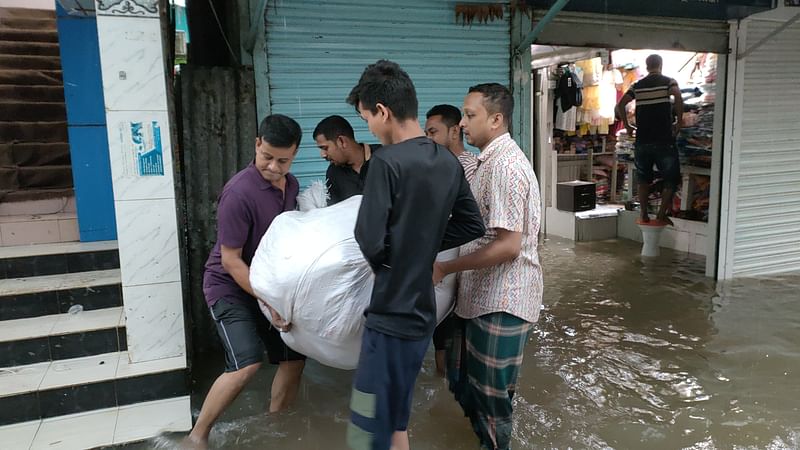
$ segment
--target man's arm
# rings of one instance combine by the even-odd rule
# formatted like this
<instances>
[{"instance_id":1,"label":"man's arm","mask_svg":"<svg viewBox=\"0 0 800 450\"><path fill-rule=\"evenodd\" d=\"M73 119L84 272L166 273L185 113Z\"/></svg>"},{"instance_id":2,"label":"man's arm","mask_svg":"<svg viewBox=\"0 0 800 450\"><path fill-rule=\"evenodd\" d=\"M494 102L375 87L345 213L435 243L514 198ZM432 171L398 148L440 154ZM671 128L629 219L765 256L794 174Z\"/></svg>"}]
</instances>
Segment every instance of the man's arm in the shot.
<instances>
[{"instance_id":1,"label":"man's arm","mask_svg":"<svg viewBox=\"0 0 800 450\"><path fill-rule=\"evenodd\" d=\"M355 229L355 238L363 254L374 270L387 262L388 255L386 238L390 213L393 204L394 176L387 164L379 158L373 158L366 178L363 196Z\"/></svg>"},{"instance_id":2,"label":"man's arm","mask_svg":"<svg viewBox=\"0 0 800 450\"><path fill-rule=\"evenodd\" d=\"M267 307L272 316L272 324L281 331L285 332L291 330L291 324L287 322L271 307L257 296L253 290L249 280L249 266L241 259L242 248L232 248L221 245L221 262L223 267L232 277L237 284L245 291Z\"/></svg>"},{"instance_id":3,"label":"man's arm","mask_svg":"<svg viewBox=\"0 0 800 450\"><path fill-rule=\"evenodd\" d=\"M326 184L328 196L327 203L327 207L337 203L341 201L340 195L337 188L335 181L334 167L331 163L328 168L326 172Z\"/></svg>"},{"instance_id":4,"label":"man's arm","mask_svg":"<svg viewBox=\"0 0 800 450\"><path fill-rule=\"evenodd\" d=\"M221 262L223 267L226 271L242 289L250 295L256 297L249 280L249 266L242 260L242 248L231 248L221 244Z\"/></svg>"},{"instance_id":5,"label":"man's arm","mask_svg":"<svg viewBox=\"0 0 800 450\"><path fill-rule=\"evenodd\" d=\"M434 282L438 283L445 275L470 270L478 270L502 264L513 260L518 257L521 251L523 235L531 214L536 214L528 209L528 200L516 193L529 191L531 181L526 177L522 171L516 168L496 167L491 174L491 187L494 197L486 218L487 227L495 230L497 236L493 241L474 252L446 262L437 262L434 266Z\"/></svg>"},{"instance_id":6,"label":"man's arm","mask_svg":"<svg viewBox=\"0 0 800 450\"><path fill-rule=\"evenodd\" d=\"M461 175L458 195L452 210L452 214L447 225L442 243L441 250L446 250L457 247L485 235L485 226L477 204L472 194L471 189L464 176Z\"/></svg>"},{"instance_id":7,"label":"man's arm","mask_svg":"<svg viewBox=\"0 0 800 450\"><path fill-rule=\"evenodd\" d=\"M247 241L254 221L245 199L234 191L224 191L219 200L217 215L217 239L220 245L221 261L223 267L243 290L252 296L256 297L249 282L249 266L242 260L242 249Z\"/></svg>"},{"instance_id":8,"label":"man's arm","mask_svg":"<svg viewBox=\"0 0 800 450\"><path fill-rule=\"evenodd\" d=\"M674 99L674 110L677 117L677 121L673 127L673 135L677 136L683 126L684 105L681 92L679 86L675 80L672 80L672 82L670 85L670 93Z\"/></svg>"},{"instance_id":9,"label":"man's arm","mask_svg":"<svg viewBox=\"0 0 800 450\"><path fill-rule=\"evenodd\" d=\"M622 121L627 131L629 137L633 136L634 127L631 126L628 119L626 108L629 103L635 99L631 91L629 90L620 100L615 109L615 113L617 118Z\"/></svg>"},{"instance_id":10,"label":"man's arm","mask_svg":"<svg viewBox=\"0 0 800 450\"><path fill-rule=\"evenodd\" d=\"M234 193L223 193L220 199L217 216L218 220L218 240L220 244L221 263L226 272L232 277L239 287L262 303L267 304L258 298L253 290L249 280L249 266L242 260L242 248L248 236L253 219L244 204L244 200ZM283 331L287 331L290 327L272 308L267 305L272 315L274 325Z\"/></svg>"},{"instance_id":11,"label":"man's arm","mask_svg":"<svg viewBox=\"0 0 800 450\"><path fill-rule=\"evenodd\" d=\"M434 283L438 283L448 274L461 272L469 270L478 270L502 264L513 260L518 257L521 251L522 239L523 236L521 232L515 232L503 229L494 229L497 233L497 238L487 245L470 254L449 261L437 262L434 267Z\"/></svg>"}]
</instances>

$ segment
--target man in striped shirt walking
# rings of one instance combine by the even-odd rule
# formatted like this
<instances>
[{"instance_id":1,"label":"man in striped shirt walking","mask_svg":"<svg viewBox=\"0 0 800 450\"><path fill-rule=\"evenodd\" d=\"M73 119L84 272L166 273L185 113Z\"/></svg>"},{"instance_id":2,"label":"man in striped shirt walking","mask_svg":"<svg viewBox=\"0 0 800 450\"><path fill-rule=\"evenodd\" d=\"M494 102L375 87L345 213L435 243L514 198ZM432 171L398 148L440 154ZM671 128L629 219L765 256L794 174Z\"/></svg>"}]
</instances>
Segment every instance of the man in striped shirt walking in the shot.
<instances>
[{"instance_id":1,"label":"man in striped shirt walking","mask_svg":"<svg viewBox=\"0 0 800 450\"><path fill-rule=\"evenodd\" d=\"M663 63L661 56L653 54L646 59L648 75L634 84L620 100L616 108L617 117L623 121L629 136L636 136L635 156L636 175L639 180L639 199L641 210L641 222L649 223L648 202L651 186L654 179L653 165L657 166L663 181L662 197L656 220L665 224L673 225L667 214L672 202L672 198L681 178L678 151L675 145L675 140L682 126L683 102L678 84L674 79L661 75ZM627 117L626 105L636 99L636 127L630 124Z\"/></svg>"}]
</instances>

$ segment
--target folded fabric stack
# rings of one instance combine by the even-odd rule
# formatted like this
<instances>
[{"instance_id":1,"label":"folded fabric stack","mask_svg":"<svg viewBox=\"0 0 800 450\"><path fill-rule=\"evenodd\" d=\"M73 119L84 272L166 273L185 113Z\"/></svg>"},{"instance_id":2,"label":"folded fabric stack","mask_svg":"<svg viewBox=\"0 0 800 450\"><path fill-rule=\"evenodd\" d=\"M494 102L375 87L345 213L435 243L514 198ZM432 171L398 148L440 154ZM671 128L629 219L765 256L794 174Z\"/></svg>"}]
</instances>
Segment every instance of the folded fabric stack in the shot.
<instances>
[{"instance_id":1,"label":"folded fabric stack","mask_svg":"<svg viewBox=\"0 0 800 450\"><path fill-rule=\"evenodd\" d=\"M633 161L634 156L635 142L634 138L628 135L626 130L623 129L617 133L617 137L615 149L619 161Z\"/></svg>"}]
</instances>

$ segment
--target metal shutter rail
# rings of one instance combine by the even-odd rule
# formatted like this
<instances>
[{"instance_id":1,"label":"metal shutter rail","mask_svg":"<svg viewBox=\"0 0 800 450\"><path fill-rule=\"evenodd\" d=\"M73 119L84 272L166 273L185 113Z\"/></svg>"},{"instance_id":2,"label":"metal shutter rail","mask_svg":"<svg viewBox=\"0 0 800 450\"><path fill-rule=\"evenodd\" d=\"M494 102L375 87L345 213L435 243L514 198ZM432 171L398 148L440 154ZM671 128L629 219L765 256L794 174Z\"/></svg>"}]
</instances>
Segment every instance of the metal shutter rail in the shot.
<instances>
[{"instance_id":1,"label":"metal shutter rail","mask_svg":"<svg viewBox=\"0 0 800 450\"><path fill-rule=\"evenodd\" d=\"M267 14L267 45L268 75L272 112L286 114L298 120L304 130L303 142L292 171L304 185L323 177L328 163L320 158L311 133L321 118L337 113L348 119L355 128L357 139L371 143L377 142L345 99L367 65L383 58L398 62L410 75L415 84L420 105L419 116L424 124L424 113L434 104L449 103L460 107L469 86L484 82L510 83L510 30L508 13L504 20L463 26L455 21L454 2L438 0L411 0L400 2L385 0L341 0L337 1L269 2Z\"/></svg>"}]
</instances>

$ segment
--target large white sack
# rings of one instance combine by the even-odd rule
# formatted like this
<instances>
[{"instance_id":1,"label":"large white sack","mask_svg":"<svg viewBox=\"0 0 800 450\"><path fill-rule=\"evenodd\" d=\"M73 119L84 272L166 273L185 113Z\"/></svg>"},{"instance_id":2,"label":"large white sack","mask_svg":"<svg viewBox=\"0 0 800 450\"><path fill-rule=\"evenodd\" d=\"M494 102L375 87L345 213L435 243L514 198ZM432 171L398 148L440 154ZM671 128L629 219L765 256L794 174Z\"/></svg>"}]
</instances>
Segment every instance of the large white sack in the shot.
<instances>
[{"instance_id":1,"label":"large white sack","mask_svg":"<svg viewBox=\"0 0 800 450\"><path fill-rule=\"evenodd\" d=\"M361 196L356 196L330 207L301 212L297 211L284 213L276 217L260 243L250 266L250 282L257 296L266 302L286 320L292 323L291 331L280 334L285 343L291 348L326 365L342 369L354 369L357 365L365 318L363 313L369 304L374 277L354 238L354 232ZM449 276L436 287L437 317L439 321L452 311L455 288L455 276ZM458 249L441 252L438 259L452 259L458 255ZM267 319L272 317L264 306L260 305Z\"/></svg>"},{"instance_id":2,"label":"large white sack","mask_svg":"<svg viewBox=\"0 0 800 450\"><path fill-rule=\"evenodd\" d=\"M303 212L318 208L326 207L329 196L328 189L325 183L320 180L316 180L306 189L297 196L297 202L298 210Z\"/></svg>"}]
</instances>

